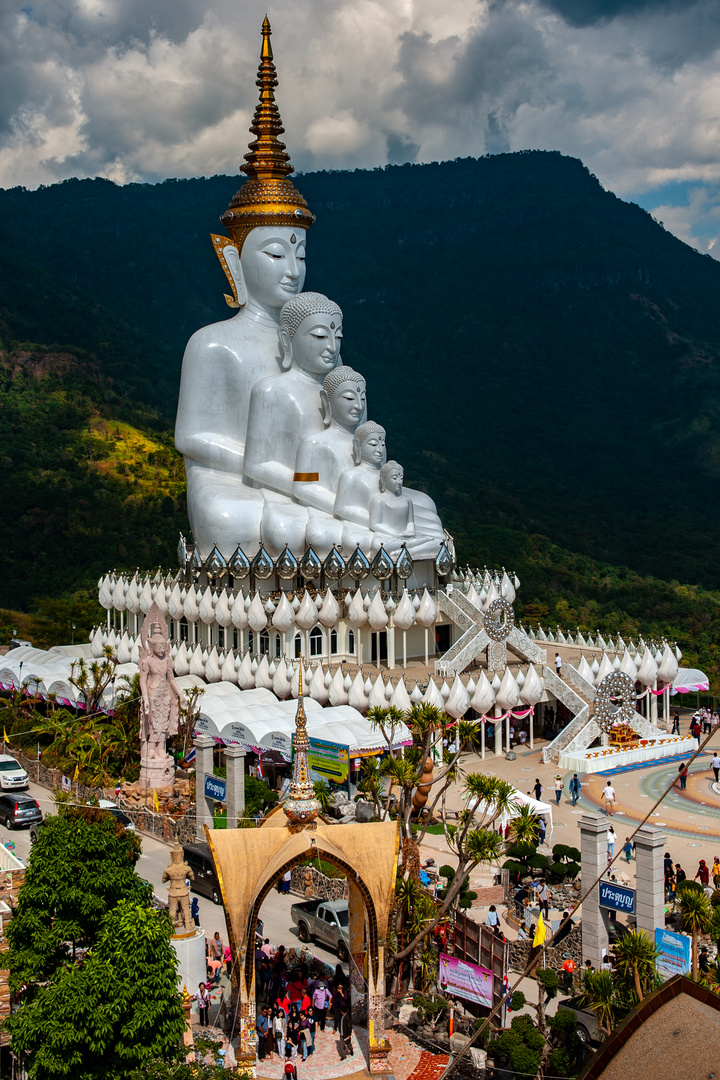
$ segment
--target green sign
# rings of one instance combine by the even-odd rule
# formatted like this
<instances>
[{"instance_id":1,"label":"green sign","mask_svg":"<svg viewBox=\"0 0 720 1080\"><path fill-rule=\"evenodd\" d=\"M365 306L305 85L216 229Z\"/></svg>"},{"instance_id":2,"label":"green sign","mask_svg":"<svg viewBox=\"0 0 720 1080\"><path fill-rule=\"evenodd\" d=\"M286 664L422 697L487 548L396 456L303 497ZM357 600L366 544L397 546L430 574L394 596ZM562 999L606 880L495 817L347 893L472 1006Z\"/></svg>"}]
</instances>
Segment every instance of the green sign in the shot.
<instances>
[{"instance_id":1,"label":"green sign","mask_svg":"<svg viewBox=\"0 0 720 1080\"><path fill-rule=\"evenodd\" d=\"M337 784L343 784L347 782L349 773L349 747L310 737L310 746L308 756L308 763L311 770L332 781Z\"/></svg>"}]
</instances>

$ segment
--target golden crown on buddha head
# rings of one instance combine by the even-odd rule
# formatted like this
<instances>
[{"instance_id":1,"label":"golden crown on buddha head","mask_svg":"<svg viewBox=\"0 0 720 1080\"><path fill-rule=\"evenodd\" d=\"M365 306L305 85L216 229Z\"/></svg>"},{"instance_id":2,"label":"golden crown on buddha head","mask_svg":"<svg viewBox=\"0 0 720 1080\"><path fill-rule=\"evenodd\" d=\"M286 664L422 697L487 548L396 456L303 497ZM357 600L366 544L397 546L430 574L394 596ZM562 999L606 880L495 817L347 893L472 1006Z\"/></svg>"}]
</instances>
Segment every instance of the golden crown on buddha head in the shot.
<instances>
[{"instance_id":1,"label":"golden crown on buddha head","mask_svg":"<svg viewBox=\"0 0 720 1080\"><path fill-rule=\"evenodd\" d=\"M256 136L245 155L245 163L240 168L248 178L234 196L227 210L221 218L239 252L247 236L252 229L262 226L284 226L308 229L315 219L302 195L287 178L294 170L284 143L277 138L284 130L274 95L277 79L270 40L271 28L266 15L262 28L262 46L257 82L260 91L259 100L250 130Z\"/></svg>"}]
</instances>

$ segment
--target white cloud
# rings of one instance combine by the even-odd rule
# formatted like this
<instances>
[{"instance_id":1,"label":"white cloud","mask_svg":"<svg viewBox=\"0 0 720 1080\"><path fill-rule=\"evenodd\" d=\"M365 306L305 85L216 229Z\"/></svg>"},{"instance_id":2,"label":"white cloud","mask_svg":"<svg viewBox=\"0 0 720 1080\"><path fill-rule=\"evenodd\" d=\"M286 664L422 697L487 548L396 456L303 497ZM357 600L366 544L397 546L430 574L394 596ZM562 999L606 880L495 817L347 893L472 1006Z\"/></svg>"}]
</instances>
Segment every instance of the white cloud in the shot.
<instances>
[{"instance_id":1,"label":"white cloud","mask_svg":"<svg viewBox=\"0 0 720 1080\"><path fill-rule=\"evenodd\" d=\"M436 0L278 0L273 10L273 42L280 81L278 96L293 162L300 169L376 166L409 152L421 161L528 148L558 149L581 158L605 185L621 194L644 192L678 179L709 186L720 181L720 7L712 0L446 0L441 7ZM104 175L119 181L236 172L248 141L247 130L257 94L254 83L265 2L247 0L240 12L235 0L38 0L30 8L0 11L0 184L34 186L70 176ZM683 225L678 209L665 215L666 226L694 237L694 214L708 215L708 199L688 202Z\"/></svg>"}]
</instances>

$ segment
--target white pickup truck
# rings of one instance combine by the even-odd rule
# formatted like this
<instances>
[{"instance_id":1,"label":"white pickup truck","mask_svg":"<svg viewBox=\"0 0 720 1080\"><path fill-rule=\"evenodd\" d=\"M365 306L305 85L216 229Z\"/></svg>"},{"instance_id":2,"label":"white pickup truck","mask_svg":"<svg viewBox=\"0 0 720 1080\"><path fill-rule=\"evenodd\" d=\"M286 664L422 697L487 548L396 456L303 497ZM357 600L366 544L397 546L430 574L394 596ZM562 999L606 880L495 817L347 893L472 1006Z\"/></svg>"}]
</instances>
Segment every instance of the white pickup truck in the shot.
<instances>
[{"instance_id":1,"label":"white pickup truck","mask_svg":"<svg viewBox=\"0 0 720 1080\"><path fill-rule=\"evenodd\" d=\"M349 929L348 900L322 901L317 899L294 904L291 908L291 918L298 928L298 935L301 941L305 943L316 940L335 949L340 960L345 961L349 958Z\"/></svg>"}]
</instances>

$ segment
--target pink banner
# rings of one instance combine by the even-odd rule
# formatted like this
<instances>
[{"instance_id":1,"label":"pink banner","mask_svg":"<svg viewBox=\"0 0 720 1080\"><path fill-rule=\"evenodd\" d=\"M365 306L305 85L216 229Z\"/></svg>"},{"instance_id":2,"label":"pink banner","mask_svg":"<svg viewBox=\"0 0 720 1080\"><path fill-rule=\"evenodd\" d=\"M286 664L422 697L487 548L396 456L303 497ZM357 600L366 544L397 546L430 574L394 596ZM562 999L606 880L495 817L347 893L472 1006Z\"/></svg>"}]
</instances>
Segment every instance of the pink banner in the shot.
<instances>
[{"instance_id":1,"label":"pink banner","mask_svg":"<svg viewBox=\"0 0 720 1080\"><path fill-rule=\"evenodd\" d=\"M451 957L441 952L438 978L440 986L444 993L476 1002L487 1007L492 1007L493 972L489 970L466 961Z\"/></svg>"}]
</instances>

